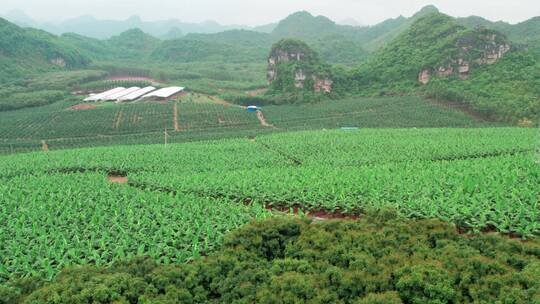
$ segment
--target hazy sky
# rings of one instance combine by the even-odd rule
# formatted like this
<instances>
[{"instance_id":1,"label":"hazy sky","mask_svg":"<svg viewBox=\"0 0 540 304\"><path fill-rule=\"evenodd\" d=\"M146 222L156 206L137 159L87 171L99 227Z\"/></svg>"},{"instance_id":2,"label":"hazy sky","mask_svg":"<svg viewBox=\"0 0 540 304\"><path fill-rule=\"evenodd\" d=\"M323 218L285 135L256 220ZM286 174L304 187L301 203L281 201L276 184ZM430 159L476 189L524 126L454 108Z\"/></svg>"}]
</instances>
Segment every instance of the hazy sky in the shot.
<instances>
[{"instance_id":1,"label":"hazy sky","mask_svg":"<svg viewBox=\"0 0 540 304\"><path fill-rule=\"evenodd\" d=\"M298 10L306 10L316 15L324 15L336 21L351 18L355 19L363 24L374 24L391 17L402 15L409 16L425 5L434 4L442 11L453 16L461 16L478 15L495 21L502 20L514 23L525 20L531 17L540 15L540 0L210 0L22 0L0 0L0 13L5 13L14 9L21 9L31 17L39 20L56 21L86 14L93 15L100 18L115 19L124 19L132 15L138 15L147 20L175 18L188 22L197 22L207 20L215 20L223 24L236 24L259 25L277 21Z\"/></svg>"}]
</instances>

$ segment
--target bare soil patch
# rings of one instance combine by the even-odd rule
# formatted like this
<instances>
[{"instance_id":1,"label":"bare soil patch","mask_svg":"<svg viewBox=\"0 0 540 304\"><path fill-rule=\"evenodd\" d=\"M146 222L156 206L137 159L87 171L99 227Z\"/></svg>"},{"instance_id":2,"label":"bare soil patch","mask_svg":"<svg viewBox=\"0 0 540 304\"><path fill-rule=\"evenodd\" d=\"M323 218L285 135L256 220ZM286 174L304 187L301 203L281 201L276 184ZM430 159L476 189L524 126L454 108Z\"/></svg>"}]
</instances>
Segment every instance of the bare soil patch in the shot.
<instances>
[{"instance_id":1,"label":"bare soil patch","mask_svg":"<svg viewBox=\"0 0 540 304\"><path fill-rule=\"evenodd\" d=\"M111 183L125 184L128 183L128 179L126 176L114 175L108 175L107 180Z\"/></svg>"},{"instance_id":2,"label":"bare soil patch","mask_svg":"<svg viewBox=\"0 0 540 304\"><path fill-rule=\"evenodd\" d=\"M46 152L47 151L49 151L49 147L46 141L44 140L41 141L42 145L42 150Z\"/></svg>"},{"instance_id":3,"label":"bare soil patch","mask_svg":"<svg viewBox=\"0 0 540 304\"><path fill-rule=\"evenodd\" d=\"M259 120L261 125L265 127L275 128L274 125L268 123L265 118L262 112L263 111L257 110L257 117Z\"/></svg>"},{"instance_id":4,"label":"bare soil patch","mask_svg":"<svg viewBox=\"0 0 540 304\"><path fill-rule=\"evenodd\" d=\"M107 174L107 180L111 183L126 184L128 183L127 172L119 171L109 171Z\"/></svg>"},{"instance_id":5,"label":"bare soil patch","mask_svg":"<svg viewBox=\"0 0 540 304\"><path fill-rule=\"evenodd\" d=\"M80 105L75 105L67 109L68 110L80 110L95 109L97 106L93 104L78 104Z\"/></svg>"}]
</instances>

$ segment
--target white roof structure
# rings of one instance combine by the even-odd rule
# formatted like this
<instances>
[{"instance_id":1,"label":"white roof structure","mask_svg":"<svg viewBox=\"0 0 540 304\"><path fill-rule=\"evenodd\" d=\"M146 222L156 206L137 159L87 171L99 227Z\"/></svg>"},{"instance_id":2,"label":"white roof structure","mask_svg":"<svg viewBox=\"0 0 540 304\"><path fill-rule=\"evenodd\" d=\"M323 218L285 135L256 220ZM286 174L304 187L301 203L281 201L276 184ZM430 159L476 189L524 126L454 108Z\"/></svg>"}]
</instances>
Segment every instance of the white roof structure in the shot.
<instances>
[{"instance_id":1,"label":"white roof structure","mask_svg":"<svg viewBox=\"0 0 540 304\"><path fill-rule=\"evenodd\" d=\"M142 97L145 98L150 97L167 98L172 96L184 90L184 87L166 87L168 88L163 88L145 95Z\"/></svg>"},{"instance_id":2,"label":"white roof structure","mask_svg":"<svg viewBox=\"0 0 540 304\"><path fill-rule=\"evenodd\" d=\"M110 95L108 95L100 99L100 100L105 101L110 101L119 99L119 98L129 94L138 90L140 90L140 87L131 87Z\"/></svg>"},{"instance_id":3,"label":"white roof structure","mask_svg":"<svg viewBox=\"0 0 540 304\"><path fill-rule=\"evenodd\" d=\"M101 93L92 95L83 100L86 101L96 101L100 100L105 97L109 95L115 94L121 91L125 90L125 88L123 87L118 87Z\"/></svg>"},{"instance_id":4,"label":"white roof structure","mask_svg":"<svg viewBox=\"0 0 540 304\"><path fill-rule=\"evenodd\" d=\"M144 95L156 90L156 88L151 86L150 86L143 88L128 94L119 98L118 97L118 101L131 101L139 98Z\"/></svg>"}]
</instances>

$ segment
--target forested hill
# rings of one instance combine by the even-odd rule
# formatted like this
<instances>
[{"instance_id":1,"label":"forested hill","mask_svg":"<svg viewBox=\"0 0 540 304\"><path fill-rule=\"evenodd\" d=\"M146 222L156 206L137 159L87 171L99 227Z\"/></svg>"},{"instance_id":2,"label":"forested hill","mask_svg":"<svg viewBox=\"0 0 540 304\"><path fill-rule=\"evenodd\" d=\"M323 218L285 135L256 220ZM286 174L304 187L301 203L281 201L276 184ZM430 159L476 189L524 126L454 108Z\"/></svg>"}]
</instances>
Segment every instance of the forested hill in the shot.
<instances>
[{"instance_id":1,"label":"forested hill","mask_svg":"<svg viewBox=\"0 0 540 304\"><path fill-rule=\"evenodd\" d=\"M537 49L533 47L525 47L513 44L505 35L497 31L481 28L474 29L461 25L456 19L440 13L432 13L419 19L407 30L376 53L349 76L348 81L335 84L343 91L352 89L363 94L407 94L420 92L439 99L467 103L473 109L486 115L497 119L513 121L534 119L540 112L540 68Z\"/></svg>"},{"instance_id":2,"label":"forested hill","mask_svg":"<svg viewBox=\"0 0 540 304\"><path fill-rule=\"evenodd\" d=\"M433 13L419 19L407 30L376 53L357 71L364 76L367 84L381 82L389 83L398 88L418 83L418 76L423 70L427 70L426 78L446 67L453 72L457 72L457 68L448 65L460 65L460 60L468 64L470 69L474 68L476 61L485 56L484 52L493 39L494 48L510 44L504 35L495 31L487 30L475 30L467 28L457 23L452 17L439 13Z\"/></svg>"},{"instance_id":3,"label":"forested hill","mask_svg":"<svg viewBox=\"0 0 540 304\"><path fill-rule=\"evenodd\" d=\"M156 46L160 44L160 40L150 35L145 33L139 29L131 29L109 39L108 42L113 46L117 48L122 50L122 56L129 57L138 57L147 55L152 53L156 47Z\"/></svg>"},{"instance_id":4,"label":"forested hill","mask_svg":"<svg viewBox=\"0 0 540 304\"><path fill-rule=\"evenodd\" d=\"M183 34L179 28L171 28L169 38L165 40L155 37L140 29L131 29L109 39L101 40L72 33L65 34L60 37L51 35L41 31L21 28L4 20L1 23L2 30L11 33L3 38L6 49L14 46L9 35L23 35L45 42L38 45L54 45L46 50L38 50L49 63L56 54L63 55L56 58L65 59L67 67L84 65L90 59L95 61L105 60L132 59L148 61L164 61L175 60L186 61L195 60L199 61L214 60L251 61L264 62L267 53L273 44L284 38L294 38L303 40L326 61L334 64L357 65L369 57L371 53L386 45L411 27L414 22L426 15L438 12L435 6L426 6L411 17L397 17L372 26L358 26L340 25L325 16L314 16L305 11L294 13L267 29L267 33L248 30L232 30L209 34ZM534 18L516 25L499 22L492 22L478 17L458 18L459 23L472 29L479 25L502 32L513 42L524 43L540 40L540 17ZM13 67L25 64L33 66L43 66L42 62L32 63L28 60L20 63L13 62L9 64L12 71L17 69ZM11 57L11 53L3 50L4 57ZM26 58L32 57L25 53L15 52ZM7 70L8 63L3 62L3 70ZM63 65L62 60L54 61Z\"/></svg>"},{"instance_id":5,"label":"forested hill","mask_svg":"<svg viewBox=\"0 0 540 304\"><path fill-rule=\"evenodd\" d=\"M426 6L409 18L401 16L394 19L389 19L376 25L361 27L335 24L335 22L323 16L314 16L305 11L295 13L289 16L280 22L273 31L271 35L281 38L294 38L303 40L309 42L314 42L322 40L327 37L340 36L347 40L359 45L363 48L369 50L374 50L394 38L401 32L405 30L415 21L419 18L433 12L438 12L437 8L433 6Z\"/></svg>"},{"instance_id":6,"label":"forested hill","mask_svg":"<svg viewBox=\"0 0 540 304\"><path fill-rule=\"evenodd\" d=\"M78 68L86 66L90 60L85 56L75 47L63 41L60 37L38 30L27 28L21 28L11 23L4 19L0 18L0 81L4 81L9 78L21 77L25 74L30 72L55 68L59 69L66 68Z\"/></svg>"},{"instance_id":7,"label":"forested hill","mask_svg":"<svg viewBox=\"0 0 540 304\"><path fill-rule=\"evenodd\" d=\"M467 103L472 109L497 119L510 121L533 120L540 112L540 69L538 65L540 54L540 17L514 25L501 22L493 22L477 17L455 18L439 13L435 7L428 6L409 18L403 17L391 19L371 27L360 27L340 25L325 17L316 17L306 12L298 12L281 21L269 34L246 30L234 30L211 34L190 34L177 39L163 40L150 35L139 29L132 29L106 40L90 38L76 34L57 36L38 30L20 27L0 18L0 79L2 83L41 71L87 68L92 61L95 69L105 66L132 67L164 67L182 63L247 64L265 65L273 44L284 38L302 39L325 62L336 65L331 69L333 84L332 93L375 95L404 94L424 94L440 99ZM163 70L155 70L158 75Z\"/></svg>"},{"instance_id":8,"label":"forested hill","mask_svg":"<svg viewBox=\"0 0 540 304\"><path fill-rule=\"evenodd\" d=\"M460 23L469 27L482 27L499 31L508 36L508 38L515 42L527 44L533 42L540 40L540 17L535 17L520 23L513 25L502 21L492 22L483 18L475 16L464 18L457 18Z\"/></svg>"}]
</instances>

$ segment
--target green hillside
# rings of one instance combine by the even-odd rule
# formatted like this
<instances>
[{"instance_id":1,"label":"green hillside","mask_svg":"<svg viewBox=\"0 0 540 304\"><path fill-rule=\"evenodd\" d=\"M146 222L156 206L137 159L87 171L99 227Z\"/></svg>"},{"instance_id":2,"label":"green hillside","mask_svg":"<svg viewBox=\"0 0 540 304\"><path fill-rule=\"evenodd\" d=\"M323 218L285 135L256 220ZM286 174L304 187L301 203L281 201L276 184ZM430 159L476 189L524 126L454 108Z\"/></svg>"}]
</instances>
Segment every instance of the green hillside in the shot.
<instances>
[{"instance_id":1,"label":"green hillside","mask_svg":"<svg viewBox=\"0 0 540 304\"><path fill-rule=\"evenodd\" d=\"M282 38L300 38L309 43L311 47L319 53L323 59L329 62L343 64L355 64L364 59L368 56L368 52L363 49L363 45L359 42L351 38L346 36L344 32L340 30L340 26L334 24L335 29L316 34L320 29L320 27L325 28L331 21L325 18L321 25L317 25L317 21L312 22L313 19L317 20L318 17L314 17L306 12L294 14L282 21L271 34L259 32L243 30L234 30L211 34L189 34L184 37L185 40L192 40L210 43L218 43L239 48L236 52L244 53L248 51L253 54L257 54L260 56L266 56L267 51L271 46Z\"/></svg>"},{"instance_id":2,"label":"green hillside","mask_svg":"<svg viewBox=\"0 0 540 304\"><path fill-rule=\"evenodd\" d=\"M301 11L293 14L278 23L272 34L276 36L290 38L296 38L308 40L319 38L331 34L339 33L342 27L326 17L322 16L316 16L316 17L305 11Z\"/></svg>"},{"instance_id":3,"label":"green hillside","mask_svg":"<svg viewBox=\"0 0 540 304\"><path fill-rule=\"evenodd\" d=\"M111 37L107 42L111 48L118 49L120 56L130 58L139 58L142 56L146 56L152 53L155 49L161 42L160 40L150 35L145 33L139 29L132 29L115 36Z\"/></svg>"},{"instance_id":4,"label":"green hillside","mask_svg":"<svg viewBox=\"0 0 540 304\"><path fill-rule=\"evenodd\" d=\"M59 37L35 30L23 29L2 20L2 27L6 38L2 40L0 59L3 80L25 77L29 79L29 72L82 68L92 62L92 68L103 70L113 75L128 75L153 77L163 82L186 85L198 91L223 97L244 103L252 99L248 92L265 87L264 66L267 62L268 49L284 35L302 39L317 53L322 61L342 66L329 69L334 79L334 91L337 95L358 94L368 95L421 94L436 98L467 103L472 109L496 119L517 121L524 118L531 120L538 104L536 73L539 39L535 39L538 17L515 25L495 23L475 17L455 19L439 13L435 7L428 6L410 18L403 17L391 19L371 27L339 26L328 18L313 16L307 12L296 13L281 21L271 33L242 30L234 30L213 34L190 34L179 39L161 40L135 28L107 40L98 40L70 33ZM507 60L500 60L495 64L481 67L474 62L481 59L483 47L493 43L497 45L513 44ZM52 102L57 95L47 92L46 98L37 97L31 102L20 102L29 96L11 98L13 90L4 88L0 94L1 103L12 109L27 105L40 105ZM450 66L455 70L460 68L456 60L471 60L470 72L467 80L457 80L455 74L443 79L436 75L439 68ZM419 85L418 74L425 69L431 70L431 82L425 86ZM477 29L474 22L483 24L484 29ZM17 94L21 92L22 83L16 85ZM464 46L471 49L465 53L459 50ZM77 89L78 83L63 90ZM490 35L495 35L494 41L487 41ZM378 50L371 54L365 49Z\"/></svg>"},{"instance_id":5,"label":"green hillside","mask_svg":"<svg viewBox=\"0 0 540 304\"><path fill-rule=\"evenodd\" d=\"M461 25L453 18L439 13L433 13L419 19L406 31L376 53L350 76L350 82L343 82L340 90L345 91L351 87L365 94L373 93L394 94L421 92L426 92L430 95L441 99L462 102L469 105L474 109L494 118L515 121L524 118L532 119L540 108L538 97L538 58L533 49L514 47L500 60L493 64L479 65L485 60L490 49L497 50L509 44L506 36L493 30L481 29L471 29ZM433 75L432 80L428 85L422 86L419 81L419 74L424 70ZM466 65L467 75L458 76L459 62ZM445 73L450 76L437 76Z\"/></svg>"},{"instance_id":6,"label":"green hillside","mask_svg":"<svg viewBox=\"0 0 540 304\"><path fill-rule=\"evenodd\" d=\"M14 78L19 78L30 73L49 70L56 70L85 67L89 62L89 59L81 54L78 49L64 42L60 37L38 30L21 28L9 22L4 19L0 18L0 60L0 81L4 82Z\"/></svg>"},{"instance_id":7,"label":"green hillside","mask_svg":"<svg viewBox=\"0 0 540 304\"><path fill-rule=\"evenodd\" d=\"M219 43L210 41L185 39L177 39L171 40L163 41L160 46L155 49L151 55L152 59L157 60L177 62L209 61L236 62L264 62L265 56L262 48L244 48L230 44Z\"/></svg>"},{"instance_id":8,"label":"green hillside","mask_svg":"<svg viewBox=\"0 0 540 304\"><path fill-rule=\"evenodd\" d=\"M532 50L519 50L511 53L496 64L482 67L472 72L469 78L465 81L454 78L444 79L435 79L425 90L428 95L443 100L457 101L468 105L477 112L494 119L518 122L526 125L537 124L537 120L540 115L540 56Z\"/></svg>"},{"instance_id":9,"label":"green hillside","mask_svg":"<svg viewBox=\"0 0 540 304\"><path fill-rule=\"evenodd\" d=\"M496 30L505 34L514 42L527 44L536 41L540 39L540 17L535 17L517 24L510 24L502 21L494 22L488 20L481 17L473 16L465 18L458 18L458 22L471 28L478 27L483 27Z\"/></svg>"},{"instance_id":10,"label":"green hillside","mask_svg":"<svg viewBox=\"0 0 540 304\"><path fill-rule=\"evenodd\" d=\"M368 53L364 48L364 43L354 35L359 31L355 27L339 25L324 16L312 16L309 12L302 11L291 15L279 22L271 34L275 42L283 38L294 38L302 40L306 42L316 51L320 54L322 59L331 63L350 64L355 64L361 61L367 57Z\"/></svg>"},{"instance_id":11,"label":"green hillside","mask_svg":"<svg viewBox=\"0 0 540 304\"><path fill-rule=\"evenodd\" d=\"M407 20L407 18L403 16L398 16L400 17L388 19L375 25L362 27L344 27L341 29L347 29L349 33L353 38L355 40L365 45L371 41L390 32L404 24Z\"/></svg>"},{"instance_id":12,"label":"green hillside","mask_svg":"<svg viewBox=\"0 0 540 304\"><path fill-rule=\"evenodd\" d=\"M369 30L375 33L370 40L364 40L364 47L370 51L374 51L382 47L396 38L402 33L408 29L419 19L423 17L432 13L438 13L439 11L436 7L431 5L422 8L421 10L409 18L399 18L395 20L391 20L387 24L383 23L374 27ZM384 29L384 31L379 32L379 28Z\"/></svg>"},{"instance_id":13,"label":"green hillside","mask_svg":"<svg viewBox=\"0 0 540 304\"><path fill-rule=\"evenodd\" d=\"M42 31L29 28L21 28L0 18L0 68L0 111L13 110L26 107L35 107L50 104L68 98L68 91L74 86L82 82L94 80L104 76L102 72L94 70L80 70L88 67L92 58L88 52L83 51L63 38Z\"/></svg>"},{"instance_id":14,"label":"green hillside","mask_svg":"<svg viewBox=\"0 0 540 304\"><path fill-rule=\"evenodd\" d=\"M433 13L418 20L410 28L384 47L371 58L356 72L361 85L369 86L384 83L394 87L397 89L401 88L405 90L414 87L418 82L418 75L423 68L435 68L460 55L459 50L460 41L467 39L472 41L477 47L464 55L468 57L462 59L470 61L481 52L482 45L481 36L490 34L477 32L468 29L456 23L453 18L439 13ZM500 43L504 43L504 37L500 36Z\"/></svg>"},{"instance_id":15,"label":"green hillside","mask_svg":"<svg viewBox=\"0 0 540 304\"><path fill-rule=\"evenodd\" d=\"M210 34L187 34L184 38L188 40L197 40L201 41L218 43L234 45L244 47L262 47L269 48L272 44L274 39L270 34L246 30L231 30L218 33Z\"/></svg>"},{"instance_id":16,"label":"green hillside","mask_svg":"<svg viewBox=\"0 0 540 304\"><path fill-rule=\"evenodd\" d=\"M296 38L309 42L321 40L331 37L339 36L344 40L356 44L362 48L370 51L374 51L390 41L406 30L418 19L430 13L438 12L437 8L433 6L426 6L413 16L409 18L401 16L394 19L389 19L373 26L355 27L337 24L333 21L323 16L314 16L309 13L304 11L295 13L282 20L276 27L272 33L275 36L282 38ZM334 50L339 52L340 47ZM321 48L316 51L321 51Z\"/></svg>"},{"instance_id":17,"label":"green hillside","mask_svg":"<svg viewBox=\"0 0 540 304\"><path fill-rule=\"evenodd\" d=\"M143 32L139 29L134 28L112 37L106 40L101 40L87 37L76 34L70 33L62 35L63 41L70 44L79 49L82 53L96 61L107 60L117 60L136 59L145 61L150 60L149 55L161 44L161 40Z\"/></svg>"},{"instance_id":18,"label":"green hillside","mask_svg":"<svg viewBox=\"0 0 540 304\"><path fill-rule=\"evenodd\" d=\"M152 36L138 29L132 29L106 40L99 40L74 34L63 34L63 40L81 49L83 53L96 59L96 61L118 62L131 65L135 61L142 66L162 61L177 63L205 61L220 61L251 62L256 61L263 62L268 48L271 46L271 40L268 34L241 30L226 31L214 34L190 34L180 38L163 40Z\"/></svg>"},{"instance_id":19,"label":"green hillside","mask_svg":"<svg viewBox=\"0 0 540 304\"><path fill-rule=\"evenodd\" d=\"M85 56L94 60L109 59L117 56L112 47L106 41L88 37L77 34L72 33L68 33L61 36L63 41L75 47Z\"/></svg>"}]
</instances>

